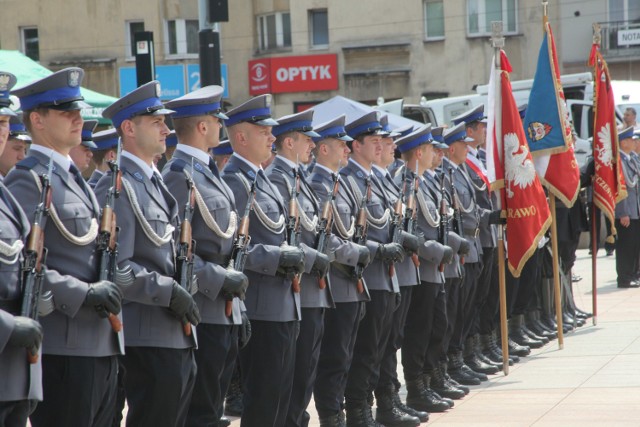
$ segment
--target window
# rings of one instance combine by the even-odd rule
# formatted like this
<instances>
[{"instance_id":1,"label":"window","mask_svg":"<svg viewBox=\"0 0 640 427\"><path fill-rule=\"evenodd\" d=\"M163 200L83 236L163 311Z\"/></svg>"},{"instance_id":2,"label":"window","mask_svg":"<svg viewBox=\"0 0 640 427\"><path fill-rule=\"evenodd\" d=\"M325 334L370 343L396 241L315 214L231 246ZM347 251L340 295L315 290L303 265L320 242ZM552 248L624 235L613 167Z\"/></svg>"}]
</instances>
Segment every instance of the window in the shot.
<instances>
[{"instance_id":1,"label":"window","mask_svg":"<svg viewBox=\"0 0 640 427\"><path fill-rule=\"evenodd\" d=\"M197 55L199 51L199 20L190 20L178 19L167 21L166 32L167 35L166 40L166 51L168 55L189 55L193 54Z\"/></svg>"},{"instance_id":2,"label":"window","mask_svg":"<svg viewBox=\"0 0 640 427\"><path fill-rule=\"evenodd\" d=\"M126 21L126 58L130 60L134 58L136 52L135 37L135 33L145 31L144 22L142 21Z\"/></svg>"},{"instance_id":3,"label":"window","mask_svg":"<svg viewBox=\"0 0 640 427\"><path fill-rule=\"evenodd\" d=\"M309 10L309 17L310 41L312 47L328 47L329 43L328 22L328 18L327 9L323 9L319 10Z\"/></svg>"},{"instance_id":4,"label":"window","mask_svg":"<svg viewBox=\"0 0 640 427\"><path fill-rule=\"evenodd\" d=\"M517 0L467 0L467 15L468 21L467 32L469 36L485 36L491 34L491 21L502 21L505 34L515 34L517 31L516 13L517 9Z\"/></svg>"},{"instance_id":5,"label":"window","mask_svg":"<svg viewBox=\"0 0 640 427\"><path fill-rule=\"evenodd\" d=\"M442 0L424 0L425 40L440 40L444 39L444 9Z\"/></svg>"},{"instance_id":6,"label":"window","mask_svg":"<svg viewBox=\"0 0 640 427\"><path fill-rule=\"evenodd\" d=\"M25 55L35 61L39 61L39 40L38 31L37 27L21 27L21 34L22 50Z\"/></svg>"},{"instance_id":7,"label":"window","mask_svg":"<svg viewBox=\"0 0 640 427\"><path fill-rule=\"evenodd\" d=\"M278 12L272 14L257 16L259 50L264 51L287 47L291 47L291 31L290 14L287 12Z\"/></svg>"}]
</instances>

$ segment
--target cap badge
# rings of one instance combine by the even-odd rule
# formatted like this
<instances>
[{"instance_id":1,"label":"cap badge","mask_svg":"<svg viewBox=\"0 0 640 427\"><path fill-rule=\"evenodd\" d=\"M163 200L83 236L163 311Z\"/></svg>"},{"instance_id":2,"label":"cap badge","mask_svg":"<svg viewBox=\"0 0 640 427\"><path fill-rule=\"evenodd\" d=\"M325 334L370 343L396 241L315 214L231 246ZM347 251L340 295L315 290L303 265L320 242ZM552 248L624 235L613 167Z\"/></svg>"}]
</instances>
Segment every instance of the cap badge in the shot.
<instances>
[{"instance_id":1,"label":"cap badge","mask_svg":"<svg viewBox=\"0 0 640 427\"><path fill-rule=\"evenodd\" d=\"M159 98L160 98L161 92L161 88L160 83L156 83L155 91L156 90L155 96Z\"/></svg>"},{"instance_id":2,"label":"cap badge","mask_svg":"<svg viewBox=\"0 0 640 427\"><path fill-rule=\"evenodd\" d=\"M272 97L270 94L267 94L265 97L265 106L266 108L270 108L271 107Z\"/></svg>"},{"instance_id":3,"label":"cap badge","mask_svg":"<svg viewBox=\"0 0 640 427\"><path fill-rule=\"evenodd\" d=\"M80 71L74 70L69 72L68 77L68 85L71 87L75 87L79 86L80 75Z\"/></svg>"},{"instance_id":4,"label":"cap badge","mask_svg":"<svg viewBox=\"0 0 640 427\"><path fill-rule=\"evenodd\" d=\"M0 91L5 91L8 89L8 85L10 81L10 76L7 74L0 74Z\"/></svg>"}]
</instances>

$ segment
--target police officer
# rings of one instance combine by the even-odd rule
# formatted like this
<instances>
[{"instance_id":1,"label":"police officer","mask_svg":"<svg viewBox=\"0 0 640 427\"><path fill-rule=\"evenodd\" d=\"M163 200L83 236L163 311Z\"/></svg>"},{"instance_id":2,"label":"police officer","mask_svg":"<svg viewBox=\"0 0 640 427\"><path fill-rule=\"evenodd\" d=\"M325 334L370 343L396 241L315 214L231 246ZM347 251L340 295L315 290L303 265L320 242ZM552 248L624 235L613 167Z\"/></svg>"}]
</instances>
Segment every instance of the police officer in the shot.
<instances>
[{"instance_id":1,"label":"police officer","mask_svg":"<svg viewBox=\"0 0 640 427\"><path fill-rule=\"evenodd\" d=\"M219 145L210 150L212 157L219 171L223 170L233 151L229 142L228 139L221 141Z\"/></svg>"},{"instance_id":2,"label":"police officer","mask_svg":"<svg viewBox=\"0 0 640 427\"><path fill-rule=\"evenodd\" d=\"M118 314L121 306L121 292L115 284L107 281L97 281L98 273L95 241L97 234L100 209L93 193L69 158L69 150L80 144L83 124L80 109L87 107L79 90L85 72L79 68L68 68L13 91L19 98L24 112L24 122L33 140L29 155L6 176L5 182L31 220L40 201L41 185L40 176L52 170L50 178L52 193L50 215L43 224L45 245L49 248L43 290L52 292L55 309L51 314L41 319L45 334L42 359L44 398L30 417L32 426L64 425L75 426L102 426L110 424L115 400L117 365L116 355L122 354L122 332L115 333L106 318L106 313Z\"/></svg>"},{"instance_id":3,"label":"police officer","mask_svg":"<svg viewBox=\"0 0 640 427\"><path fill-rule=\"evenodd\" d=\"M285 238L287 208L278 190L264 173L260 164L269 158L274 138L271 132L272 126L279 124L270 115L271 95L262 95L251 99L229 111L225 123L234 153L225 167L223 178L234 193L237 206L244 207L248 200L253 186L255 199L250 220L249 232L251 236L250 254L245 265L245 273L250 280L245 301L247 313L252 325L252 338L240 354L244 399L241 426L285 425L286 413L291 393L295 361L295 345L299 330L300 312L300 294L293 289L292 278L305 270L304 254L301 248L287 245Z\"/></svg>"},{"instance_id":4,"label":"police officer","mask_svg":"<svg viewBox=\"0 0 640 427\"><path fill-rule=\"evenodd\" d=\"M286 426L297 426L308 425L310 416L305 410L310 401L324 326L323 322L325 310L334 306L330 288L326 283L330 260L326 253L316 250L317 225L320 217L320 205L302 170L312 157L311 152L315 145L312 138L319 136L312 128L313 109L276 119L279 124L273 128L272 133L276 138L274 143L277 155L266 171L267 176L280 193L286 206L297 203L300 239L300 244L305 254L305 271L300 280L300 292L302 319L300 323L300 332L296 344L295 367L293 386L287 414ZM324 281L323 287L318 284L320 279ZM292 195L297 197L292 202Z\"/></svg>"},{"instance_id":5,"label":"police officer","mask_svg":"<svg viewBox=\"0 0 640 427\"><path fill-rule=\"evenodd\" d=\"M360 319L364 315L366 302L369 298L365 283L357 278L355 268L364 268L370 262L370 253L368 247L353 243L355 223L360 204L338 172L340 168L347 163L350 150L346 144L353 140L345 131L345 115L341 116L318 125L314 129L320 136L314 138L316 164L309 179L311 186L323 208L332 195L336 179L338 187L332 206L333 218L331 250L335 257L330 266L331 287L335 308L327 310L324 317L324 334L321 342L316 379L313 392L321 427L339 427L345 425L344 404L344 394L348 370L352 360L354 347Z\"/></svg>"},{"instance_id":6,"label":"police officer","mask_svg":"<svg viewBox=\"0 0 640 427\"><path fill-rule=\"evenodd\" d=\"M372 299L367 306L366 313L360 324L355 346L353 360L348 374L345 394L347 417L347 424L351 426L366 426L374 424L371 409L367 401L368 394L376 378L389 335L393 318L393 313L398 307L399 286L392 268L394 264L404 259L404 249L401 243L392 242L390 231L390 214L391 202L378 179L371 173L372 164L381 160L382 148L381 127L375 111L357 118L346 126L347 133L354 139L352 143L352 153L348 163L340 172L342 177L358 200L366 196L366 206L368 227L367 246L370 250L372 261L363 272Z\"/></svg>"},{"instance_id":7,"label":"police officer","mask_svg":"<svg viewBox=\"0 0 640 427\"><path fill-rule=\"evenodd\" d=\"M22 121L22 113L20 112L10 117L9 137L4 149L0 155L0 179L7 175L10 170L20 161L26 156L27 150L31 140Z\"/></svg>"},{"instance_id":8,"label":"police officer","mask_svg":"<svg viewBox=\"0 0 640 427\"><path fill-rule=\"evenodd\" d=\"M70 150L69 154L75 166L77 167L81 174L87 170L91 162L93 156L93 152L97 147L93 140L93 132L98 124L98 120L88 120L83 122L82 137L82 141L80 145L74 147Z\"/></svg>"},{"instance_id":9,"label":"police officer","mask_svg":"<svg viewBox=\"0 0 640 427\"><path fill-rule=\"evenodd\" d=\"M109 169L109 162L116 160L119 137L116 128L111 128L106 130L100 131L93 134L93 141L96 147L93 151L92 161L94 165L94 170L87 183L93 190L100 179Z\"/></svg>"},{"instance_id":10,"label":"police officer","mask_svg":"<svg viewBox=\"0 0 640 427\"><path fill-rule=\"evenodd\" d=\"M0 350L0 374L3 379L3 385L0 391L0 425L11 427L25 426L29 415L35 407L37 401L42 401L41 367L40 359L34 364L28 364L27 352L38 355L43 333L41 325L31 318L20 316L20 309L22 292L20 278L22 257L21 253L27 238L30 228L27 217L0 178L0 261L3 265L0 282ZM10 131L10 118L17 116L10 108L9 92L16 82L15 75L5 72L0 72L0 155L5 148Z\"/></svg>"},{"instance_id":11,"label":"police officer","mask_svg":"<svg viewBox=\"0 0 640 427\"><path fill-rule=\"evenodd\" d=\"M480 243L482 247L482 271L478 279L473 303L471 305L472 311L469 315L469 332L465 344L464 362L475 371L487 374L497 373L499 362L493 362L485 357L480 348L479 334L480 313L488 303L489 307L495 307L493 302L499 300L498 287L491 288L493 269L497 265L496 250L497 237L495 227L491 225L485 227L480 227L479 234ZM465 122L465 130L468 138L467 147L467 157L462 166L469 177L475 193L476 201L479 207L488 210L493 210L493 202L488 175L485 165L480 157L479 148L485 144L486 138L486 118L484 114L484 106L482 104L452 119L454 124Z\"/></svg>"},{"instance_id":12,"label":"police officer","mask_svg":"<svg viewBox=\"0 0 640 427\"><path fill-rule=\"evenodd\" d=\"M615 225L618 235L616 242L616 256L617 286L621 288L640 287L636 275L638 268L638 259L640 252L640 241L637 237L640 230L640 198L638 182L640 175L637 164L632 161L630 154L635 144L632 126L618 132L618 138L620 146L620 153L627 190L627 198L617 203L615 211Z\"/></svg>"},{"instance_id":13,"label":"police officer","mask_svg":"<svg viewBox=\"0 0 640 427\"><path fill-rule=\"evenodd\" d=\"M124 387L128 404L127 426L169 426L184 425L187 410L195 378L196 368L193 353L197 339L189 324L197 324L200 319L198 309L191 295L192 289L186 289L174 279L175 269L175 252L174 231L179 225L178 206L152 165L154 157L165 150L165 138L169 133L164 116L173 112L164 108L159 98L160 90L158 81L152 81L139 87L107 108L102 115L111 120L122 139L121 169L122 173L122 193L115 207L119 228L119 266L130 266L135 275L134 283L123 290L127 303L124 308L126 346L126 354L121 358L125 369ZM111 171L97 183L96 194L103 200L111 183Z\"/></svg>"},{"instance_id":14,"label":"police officer","mask_svg":"<svg viewBox=\"0 0 640 427\"><path fill-rule=\"evenodd\" d=\"M224 90L219 86L207 86L166 103L166 107L175 111L172 117L176 135L179 142L171 159L164 167L163 174L167 187L176 199L180 208L180 216L184 217L185 206L189 203L189 190L186 178L192 178L197 201L191 222L193 238L197 241L195 253L197 259L194 269L199 285L198 293L194 297L200 310L202 321L197 327L199 346L195 353L197 375L186 424L190 426L204 426L217 425L222 417L223 401L238 353L238 334L242 319L239 296L243 298L248 284L248 279L243 273L228 267L239 220L233 193L220 177L219 170L208 154L208 150L218 145L222 121L228 117L221 112L220 101ZM231 313L226 312L227 300L231 306Z\"/></svg>"}]
</instances>

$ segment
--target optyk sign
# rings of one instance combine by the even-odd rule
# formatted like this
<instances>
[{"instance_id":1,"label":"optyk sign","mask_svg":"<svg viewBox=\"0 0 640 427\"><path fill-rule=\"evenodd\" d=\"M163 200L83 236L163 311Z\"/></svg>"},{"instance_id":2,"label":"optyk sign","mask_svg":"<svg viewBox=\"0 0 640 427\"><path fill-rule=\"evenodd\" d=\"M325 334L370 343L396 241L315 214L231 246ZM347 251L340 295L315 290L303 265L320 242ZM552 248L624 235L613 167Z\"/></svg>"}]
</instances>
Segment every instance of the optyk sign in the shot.
<instances>
[{"instance_id":1,"label":"optyk sign","mask_svg":"<svg viewBox=\"0 0 640 427\"><path fill-rule=\"evenodd\" d=\"M337 55L333 54L300 56L268 58L249 61L249 73L250 95L256 95L267 93L276 93L299 92L334 90L338 89Z\"/></svg>"}]
</instances>

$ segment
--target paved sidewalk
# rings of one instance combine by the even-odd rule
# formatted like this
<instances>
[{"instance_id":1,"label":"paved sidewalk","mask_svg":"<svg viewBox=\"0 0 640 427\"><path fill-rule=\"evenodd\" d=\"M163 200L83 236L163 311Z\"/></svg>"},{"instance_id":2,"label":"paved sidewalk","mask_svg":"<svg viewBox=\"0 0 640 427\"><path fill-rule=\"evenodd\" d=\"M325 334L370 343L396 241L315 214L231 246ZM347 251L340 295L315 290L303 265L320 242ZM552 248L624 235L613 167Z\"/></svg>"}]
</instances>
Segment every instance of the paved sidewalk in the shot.
<instances>
[{"instance_id":1,"label":"paved sidewalk","mask_svg":"<svg viewBox=\"0 0 640 427\"><path fill-rule=\"evenodd\" d=\"M640 289L616 289L615 257L605 257L602 249L598 258L598 325L593 327L591 320L584 326L566 334L563 351L558 349L557 340L546 345L510 368L509 376L494 375L481 386L473 387L470 394L456 403L454 408L443 414L431 414L429 423L422 425L510 426L639 426L640 420ZM579 250L577 264L573 271L584 279L574 285L575 301L581 309L591 312L591 259L586 250ZM319 426L312 400L309 409L312 418L310 426ZM238 427L241 421L235 418L231 426Z\"/></svg>"}]
</instances>

